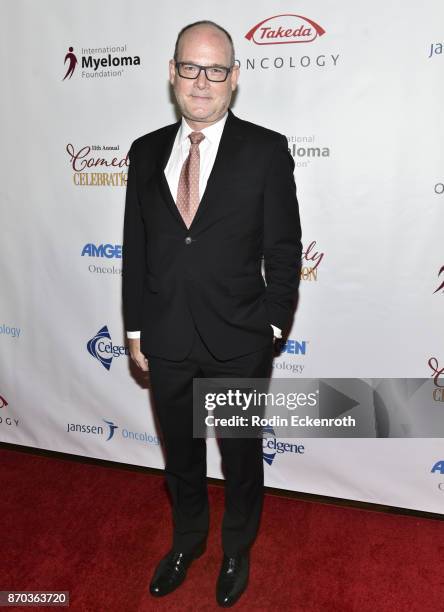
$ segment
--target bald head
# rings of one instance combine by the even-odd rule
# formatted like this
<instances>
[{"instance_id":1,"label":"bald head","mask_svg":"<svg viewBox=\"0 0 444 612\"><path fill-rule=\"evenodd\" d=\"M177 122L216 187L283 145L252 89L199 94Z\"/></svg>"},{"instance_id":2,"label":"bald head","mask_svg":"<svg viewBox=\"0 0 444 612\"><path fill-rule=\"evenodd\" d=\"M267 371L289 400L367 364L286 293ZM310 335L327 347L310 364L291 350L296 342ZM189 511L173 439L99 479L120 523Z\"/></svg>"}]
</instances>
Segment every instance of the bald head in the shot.
<instances>
[{"instance_id":1,"label":"bald head","mask_svg":"<svg viewBox=\"0 0 444 612\"><path fill-rule=\"evenodd\" d=\"M200 38L205 37L209 44L218 46L226 52L227 60L226 66L233 66L235 61L235 53L233 41L231 35L221 26L209 20L202 20L185 26L179 33L176 40L174 55L174 61L186 60L182 53L185 41L193 33L193 40L196 36Z\"/></svg>"}]
</instances>

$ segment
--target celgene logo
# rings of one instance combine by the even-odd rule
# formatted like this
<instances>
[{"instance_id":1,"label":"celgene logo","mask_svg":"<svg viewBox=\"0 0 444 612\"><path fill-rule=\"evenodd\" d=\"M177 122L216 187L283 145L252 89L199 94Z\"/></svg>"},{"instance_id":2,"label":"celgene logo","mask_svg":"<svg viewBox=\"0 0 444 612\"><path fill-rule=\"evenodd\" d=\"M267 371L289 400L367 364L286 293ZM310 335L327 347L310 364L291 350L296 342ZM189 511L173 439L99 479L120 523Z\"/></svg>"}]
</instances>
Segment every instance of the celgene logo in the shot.
<instances>
[{"instance_id":1,"label":"celgene logo","mask_svg":"<svg viewBox=\"0 0 444 612\"><path fill-rule=\"evenodd\" d=\"M106 325L98 331L96 335L87 342L87 351L104 366L108 370L110 369L113 357L119 357L122 355L128 355L128 349L124 346L113 345L111 339L107 326Z\"/></svg>"},{"instance_id":2,"label":"celgene logo","mask_svg":"<svg viewBox=\"0 0 444 612\"><path fill-rule=\"evenodd\" d=\"M277 441L273 427L269 426L265 426L263 429L263 459L267 464L271 466L277 453L278 454L289 452L297 454L304 454L305 448L301 443L300 445L284 442Z\"/></svg>"},{"instance_id":3,"label":"celgene logo","mask_svg":"<svg viewBox=\"0 0 444 612\"><path fill-rule=\"evenodd\" d=\"M244 37L258 45L301 43L313 42L319 36L325 35L325 30L319 25L313 21L303 16L291 14L284 14L268 18L255 25Z\"/></svg>"}]
</instances>

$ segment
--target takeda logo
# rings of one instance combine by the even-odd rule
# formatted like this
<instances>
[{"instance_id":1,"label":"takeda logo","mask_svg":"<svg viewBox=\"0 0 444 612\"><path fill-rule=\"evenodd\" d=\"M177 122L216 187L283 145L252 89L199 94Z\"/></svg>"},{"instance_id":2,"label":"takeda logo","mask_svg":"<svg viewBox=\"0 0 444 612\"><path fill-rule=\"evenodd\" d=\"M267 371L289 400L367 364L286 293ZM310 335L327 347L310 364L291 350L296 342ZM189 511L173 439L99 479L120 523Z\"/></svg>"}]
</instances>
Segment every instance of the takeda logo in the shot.
<instances>
[{"instance_id":1,"label":"takeda logo","mask_svg":"<svg viewBox=\"0 0 444 612\"><path fill-rule=\"evenodd\" d=\"M312 42L317 38L325 34L325 30L320 25L309 19L303 16L292 14L282 14L265 19L254 26L244 37L258 45L264 45L306 43Z\"/></svg>"},{"instance_id":2,"label":"takeda logo","mask_svg":"<svg viewBox=\"0 0 444 612\"><path fill-rule=\"evenodd\" d=\"M259 22L245 34L245 39L254 44L264 48L255 51L254 56L239 56L235 62L244 70L281 70L285 73L289 71L326 70L336 69L341 56L336 50L327 48L323 45L309 45L300 43L312 43L327 32L322 26L305 16L293 14L281 14L270 17ZM308 52L313 49L313 53Z\"/></svg>"}]
</instances>

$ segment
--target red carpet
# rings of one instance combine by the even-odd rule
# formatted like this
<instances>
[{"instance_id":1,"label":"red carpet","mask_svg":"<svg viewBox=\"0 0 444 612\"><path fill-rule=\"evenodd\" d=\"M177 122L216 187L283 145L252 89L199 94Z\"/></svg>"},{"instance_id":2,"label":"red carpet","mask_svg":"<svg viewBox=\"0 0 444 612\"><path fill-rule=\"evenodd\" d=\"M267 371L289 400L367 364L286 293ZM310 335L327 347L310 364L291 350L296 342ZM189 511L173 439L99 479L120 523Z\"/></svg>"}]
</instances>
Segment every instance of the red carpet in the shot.
<instances>
[{"instance_id":1,"label":"red carpet","mask_svg":"<svg viewBox=\"0 0 444 612\"><path fill-rule=\"evenodd\" d=\"M170 511L162 477L141 472L118 469L0 449L0 515L1 519L0 562L0 590L69 590L71 600L70 609L75 611L118 612L176 610L184 611L219 610L214 600L214 589L220 561L219 529L223 504L223 489L210 485L211 535L206 554L194 563L184 584L176 592L161 600L154 600L146 590L156 562L170 547ZM279 608L296 612L436 612L444 610L444 524L438 520L392 515L270 496L266 496L261 532L251 556L252 566L249 589L233 609L274 612Z\"/></svg>"}]
</instances>

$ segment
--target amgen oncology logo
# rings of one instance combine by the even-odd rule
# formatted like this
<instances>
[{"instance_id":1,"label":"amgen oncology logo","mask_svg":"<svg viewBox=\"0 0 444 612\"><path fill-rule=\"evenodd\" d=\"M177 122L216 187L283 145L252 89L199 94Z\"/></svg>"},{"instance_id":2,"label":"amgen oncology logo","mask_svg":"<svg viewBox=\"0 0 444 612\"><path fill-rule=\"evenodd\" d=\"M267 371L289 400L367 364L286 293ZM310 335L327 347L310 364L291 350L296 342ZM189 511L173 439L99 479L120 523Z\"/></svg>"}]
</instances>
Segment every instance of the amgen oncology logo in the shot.
<instances>
[{"instance_id":1,"label":"amgen oncology logo","mask_svg":"<svg viewBox=\"0 0 444 612\"><path fill-rule=\"evenodd\" d=\"M3 323L4 324L0 324L0 335L8 335L14 338L19 338L21 333L21 328L20 328L13 326L8 325Z\"/></svg>"},{"instance_id":2,"label":"amgen oncology logo","mask_svg":"<svg viewBox=\"0 0 444 612\"><path fill-rule=\"evenodd\" d=\"M109 371L111 366L112 360L123 355L128 355L128 349L124 346L113 345L107 326L105 324L96 334L96 335L87 342L87 349L91 356L96 359Z\"/></svg>"},{"instance_id":3,"label":"amgen oncology logo","mask_svg":"<svg viewBox=\"0 0 444 612\"><path fill-rule=\"evenodd\" d=\"M432 466L431 473L434 474L444 475L444 460L439 460ZM437 486L440 491L444 493L444 482L440 481Z\"/></svg>"},{"instance_id":4,"label":"amgen oncology logo","mask_svg":"<svg viewBox=\"0 0 444 612\"><path fill-rule=\"evenodd\" d=\"M122 259L122 245L116 244L108 244L110 243L96 245L92 243L86 243L82 249L81 256L91 258L118 259ZM97 274L103 274L122 275L122 268L114 265L103 265L100 261L100 265L93 263L88 263L88 271Z\"/></svg>"},{"instance_id":5,"label":"amgen oncology logo","mask_svg":"<svg viewBox=\"0 0 444 612\"><path fill-rule=\"evenodd\" d=\"M290 44L293 43L307 43L312 42L319 36L325 35L325 31L320 25L305 17L293 14L284 14L270 17L256 24L244 37L258 45Z\"/></svg>"},{"instance_id":6,"label":"amgen oncology logo","mask_svg":"<svg viewBox=\"0 0 444 612\"><path fill-rule=\"evenodd\" d=\"M292 339L287 339L285 343L283 344L281 352L290 354L299 355L306 355L308 341L304 340L300 341Z\"/></svg>"},{"instance_id":7,"label":"amgen oncology logo","mask_svg":"<svg viewBox=\"0 0 444 612\"><path fill-rule=\"evenodd\" d=\"M122 245L105 244L96 245L92 243L87 243L82 250L81 256L96 257L117 258L122 259Z\"/></svg>"}]
</instances>

